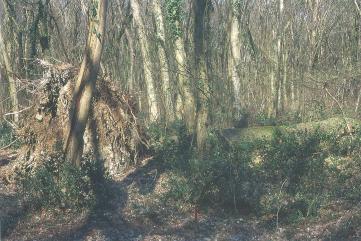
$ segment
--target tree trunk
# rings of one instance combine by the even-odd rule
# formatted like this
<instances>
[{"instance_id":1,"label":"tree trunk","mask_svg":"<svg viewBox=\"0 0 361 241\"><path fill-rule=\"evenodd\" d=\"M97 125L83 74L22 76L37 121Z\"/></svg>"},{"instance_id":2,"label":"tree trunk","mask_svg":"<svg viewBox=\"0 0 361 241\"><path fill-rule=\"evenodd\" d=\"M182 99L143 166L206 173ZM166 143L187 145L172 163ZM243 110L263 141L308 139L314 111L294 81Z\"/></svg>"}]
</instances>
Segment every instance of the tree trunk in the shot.
<instances>
[{"instance_id":1,"label":"tree trunk","mask_svg":"<svg viewBox=\"0 0 361 241\"><path fill-rule=\"evenodd\" d=\"M170 79L168 61L167 62L165 43L166 43L165 38L165 30L163 17L162 13L160 0L153 0L153 4L155 19L157 30L158 49L158 53L160 64L160 73L162 81L163 94L165 110L166 121L170 122L174 121L174 111L170 86Z\"/></svg>"},{"instance_id":2,"label":"tree trunk","mask_svg":"<svg viewBox=\"0 0 361 241\"><path fill-rule=\"evenodd\" d=\"M230 34L230 44L231 50L230 52L231 56L229 60L230 62L230 68L231 78L233 86L234 96L234 108L237 113L236 112L236 117L240 114L241 108L240 85L241 85L239 73L238 69L241 61L241 52L240 54L241 47L240 34L239 29L240 25L237 17L233 12L232 16L231 25L229 36Z\"/></svg>"},{"instance_id":3,"label":"tree trunk","mask_svg":"<svg viewBox=\"0 0 361 241\"><path fill-rule=\"evenodd\" d=\"M143 58L143 64L144 74L147 91L148 97L149 119L152 123L153 122L159 119L159 110L156 91L155 87L155 83L153 78L151 69L152 67L152 62L151 57L149 54L149 44L147 39L145 26L140 12L141 11L140 6L138 0L132 0L130 2L133 13L133 17L137 25L140 44L141 53Z\"/></svg>"},{"instance_id":4,"label":"tree trunk","mask_svg":"<svg viewBox=\"0 0 361 241\"><path fill-rule=\"evenodd\" d=\"M134 89L135 79L134 74L135 56L135 52L133 42L133 40L128 29L129 28L125 28L125 35L128 43L130 59L130 63L128 88L130 92L130 93L134 93Z\"/></svg>"},{"instance_id":5,"label":"tree trunk","mask_svg":"<svg viewBox=\"0 0 361 241\"><path fill-rule=\"evenodd\" d=\"M206 11L209 3L211 4L209 0L199 0L194 3L194 32L193 36L194 40L195 58L195 76L197 83L197 108L196 119L197 123L196 128L196 135L198 156L202 159L205 148L205 142L206 138L207 130L206 126L208 118L208 104L209 94L207 74L207 68L205 58L204 40L205 30L205 18L207 13Z\"/></svg>"},{"instance_id":6,"label":"tree trunk","mask_svg":"<svg viewBox=\"0 0 361 241\"><path fill-rule=\"evenodd\" d=\"M99 70L101 56L105 38L104 39L106 23L107 0L100 0L96 1L92 1L89 8L94 8L96 14L92 16L89 16L89 27L88 38L83 59L76 84L75 85L73 96L72 111L70 117L70 124L69 133L65 141L64 149L67 159L76 165L80 166L84 143L83 138L84 133L87 123L96 80Z\"/></svg>"},{"instance_id":7,"label":"tree trunk","mask_svg":"<svg viewBox=\"0 0 361 241\"><path fill-rule=\"evenodd\" d=\"M195 104L194 95L191 89L189 81L187 77L187 64L184 43L182 37L177 37L175 41L175 55L177 63L178 74L178 79L179 91L181 95L181 101L178 100L178 105L181 105L177 112L181 111L186 124L189 131L193 131L195 123Z\"/></svg>"},{"instance_id":8,"label":"tree trunk","mask_svg":"<svg viewBox=\"0 0 361 241\"><path fill-rule=\"evenodd\" d=\"M5 42L2 33L1 25L0 27L0 52L1 52L5 67L7 73L6 74L8 78L9 89L9 93L11 101L12 110L14 114L14 122L18 122L19 118L18 111L18 103L17 90L15 80L13 76L13 68L12 70L10 59L7 51L6 48Z\"/></svg>"}]
</instances>

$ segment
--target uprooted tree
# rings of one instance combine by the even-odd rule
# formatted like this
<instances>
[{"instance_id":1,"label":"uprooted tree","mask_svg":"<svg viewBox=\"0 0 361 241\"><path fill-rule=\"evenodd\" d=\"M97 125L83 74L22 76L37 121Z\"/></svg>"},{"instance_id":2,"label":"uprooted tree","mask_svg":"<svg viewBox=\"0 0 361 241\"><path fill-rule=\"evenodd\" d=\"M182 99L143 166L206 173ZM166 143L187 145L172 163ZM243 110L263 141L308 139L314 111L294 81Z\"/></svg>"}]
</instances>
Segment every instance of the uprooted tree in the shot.
<instances>
[{"instance_id":1,"label":"uprooted tree","mask_svg":"<svg viewBox=\"0 0 361 241\"><path fill-rule=\"evenodd\" d=\"M80 166L82 156L86 155L92 158L104 161L104 166L111 175L119 174L129 165L137 162L141 151L146 144L142 141L142 134L136 117L138 110L133 97L120 91L119 87L105 75L99 75L100 60L104 43L104 38L106 23L107 0L92 1L89 10L89 33L82 63L79 70L70 64L53 64L43 60L38 60L38 67L44 70L44 75L41 79L28 81L33 87L33 103L29 110L23 113L23 117L18 129L17 134L23 144L18 153L17 159L8 169L7 181L11 182L19 173L30 172L40 166L48 158L59 154L75 165Z\"/></svg>"}]
</instances>

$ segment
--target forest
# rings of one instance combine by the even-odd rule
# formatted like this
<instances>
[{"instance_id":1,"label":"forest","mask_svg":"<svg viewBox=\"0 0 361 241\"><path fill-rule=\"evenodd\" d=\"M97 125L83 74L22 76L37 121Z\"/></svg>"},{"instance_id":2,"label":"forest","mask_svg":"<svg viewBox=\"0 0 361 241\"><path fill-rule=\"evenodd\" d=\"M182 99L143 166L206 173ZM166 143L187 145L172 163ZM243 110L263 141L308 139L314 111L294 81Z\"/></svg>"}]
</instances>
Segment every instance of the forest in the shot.
<instances>
[{"instance_id":1,"label":"forest","mask_svg":"<svg viewBox=\"0 0 361 241\"><path fill-rule=\"evenodd\" d=\"M0 241L41 240L157 241L163 240L286 241L290 240L335 241L361 240L361 0L0 0Z\"/></svg>"}]
</instances>

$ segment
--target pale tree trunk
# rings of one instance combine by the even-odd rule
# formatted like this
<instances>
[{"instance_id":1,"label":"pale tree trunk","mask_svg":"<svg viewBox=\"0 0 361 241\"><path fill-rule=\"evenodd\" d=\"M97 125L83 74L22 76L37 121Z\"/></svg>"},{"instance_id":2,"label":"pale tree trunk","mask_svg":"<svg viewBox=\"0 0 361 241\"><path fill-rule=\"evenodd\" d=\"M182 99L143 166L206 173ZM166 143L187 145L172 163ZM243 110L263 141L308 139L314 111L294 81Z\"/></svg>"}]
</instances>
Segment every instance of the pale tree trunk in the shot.
<instances>
[{"instance_id":1,"label":"pale tree trunk","mask_svg":"<svg viewBox=\"0 0 361 241\"><path fill-rule=\"evenodd\" d=\"M100 0L96 1L92 1L91 8L96 8L96 16L89 16L89 24L87 44L78 77L74 88L72 108L70 116L70 125L69 132L65 140L64 150L67 159L76 165L80 166L84 143L83 138L84 133L87 123L91 106L91 102L95 86L96 79L99 71L101 56L105 38L104 39L106 24L107 0Z\"/></svg>"},{"instance_id":2,"label":"pale tree trunk","mask_svg":"<svg viewBox=\"0 0 361 241\"><path fill-rule=\"evenodd\" d=\"M149 54L149 45L148 40L146 35L146 31L143 19L141 13L140 6L138 0L131 0L130 2L133 13L133 17L138 28L139 42L140 40L140 47L143 59L144 76L147 90L148 103L149 113L149 118L150 122L156 122L159 118L159 110L156 91L155 87L155 83L153 78L151 69L152 67L152 62L151 57Z\"/></svg>"},{"instance_id":3,"label":"pale tree trunk","mask_svg":"<svg viewBox=\"0 0 361 241\"><path fill-rule=\"evenodd\" d=\"M6 74L8 78L10 101L11 99L11 105L14 118L14 122L18 122L19 118L18 112L19 110L18 103L17 90L15 80L13 76L13 71L8 53L6 49L6 47L2 32L1 25L0 28L0 50L2 54L2 59L3 59L6 71Z\"/></svg>"},{"instance_id":4,"label":"pale tree trunk","mask_svg":"<svg viewBox=\"0 0 361 241\"><path fill-rule=\"evenodd\" d=\"M129 48L130 62L129 76L129 80L128 87L130 92L133 93L134 91L134 85L135 81L134 74L135 56L135 52L134 47L133 40L129 32L128 28L125 28L125 36L126 36Z\"/></svg>"},{"instance_id":5,"label":"pale tree trunk","mask_svg":"<svg viewBox=\"0 0 361 241\"><path fill-rule=\"evenodd\" d=\"M229 60L229 65L231 77L232 85L233 83L234 99L235 99L234 106L235 111L237 112L236 115L239 115L241 110L241 106L240 87L241 84L240 79L238 68L241 61L241 52L240 54L241 47L240 34L239 30L240 26L237 16L236 17L233 13L232 17L230 31L229 36L230 34L230 44L231 50L230 52L231 56Z\"/></svg>"},{"instance_id":6,"label":"pale tree trunk","mask_svg":"<svg viewBox=\"0 0 361 241\"><path fill-rule=\"evenodd\" d=\"M357 1L358 0L354 0L356 14L355 19L355 29L354 27L355 37L353 49L353 62L356 64L359 60L359 54L360 36L360 23L359 25L361 18L361 8ZM361 99L361 87L359 90L355 108L355 113L359 112L358 111Z\"/></svg>"},{"instance_id":7,"label":"pale tree trunk","mask_svg":"<svg viewBox=\"0 0 361 241\"><path fill-rule=\"evenodd\" d=\"M181 112L181 114L186 123L188 130L193 131L195 122L195 102L194 98L187 73L187 64L184 43L182 37L178 37L175 41L175 55L177 63L178 75L178 79L179 91L181 95L181 101L179 98L177 101L177 113Z\"/></svg>"},{"instance_id":8,"label":"pale tree trunk","mask_svg":"<svg viewBox=\"0 0 361 241\"><path fill-rule=\"evenodd\" d=\"M282 80L283 78L282 84L283 88L282 90L283 94L282 105L282 109L283 111L288 108L288 76L287 72L288 70L287 68L288 56L287 52L283 52L282 58L283 66L282 75L283 73Z\"/></svg>"},{"instance_id":9,"label":"pale tree trunk","mask_svg":"<svg viewBox=\"0 0 361 241\"><path fill-rule=\"evenodd\" d=\"M205 143L207 135L207 129L208 111L209 94L208 96L209 91L208 84L206 66L204 59L199 62L198 74L199 82L202 83L200 87L199 85L200 90L198 93L198 101L196 117L197 125L196 124L197 149L199 157L202 158L204 153L205 147Z\"/></svg>"},{"instance_id":10,"label":"pale tree trunk","mask_svg":"<svg viewBox=\"0 0 361 241\"><path fill-rule=\"evenodd\" d=\"M276 82L274 66L271 66L269 75L270 74L269 78L270 82L270 92L271 96L269 106L268 113L268 117L275 117L276 110L277 106L276 107L277 99L277 94L278 90L276 86Z\"/></svg>"},{"instance_id":11,"label":"pale tree trunk","mask_svg":"<svg viewBox=\"0 0 361 241\"><path fill-rule=\"evenodd\" d=\"M282 62L283 40L283 16L284 4L284 0L279 0L278 4L278 25L276 33L274 33L277 39L276 44L273 48L273 54L275 62L273 69L272 67L272 72L270 77L273 82L273 87L271 81L272 109L269 114L274 117L278 116L283 101L282 88Z\"/></svg>"},{"instance_id":12,"label":"pale tree trunk","mask_svg":"<svg viewBox=\"0 0 361 241\"><path fill-rule=\"evenodd\" d=\"M163 17L162 13L160 0L154 0L153 3L154 13L155 17L155 21L157 29L158 45L159 45L158 52L159 59L161 68L160 73L162 81L163 94L165 110L166 114L166 121L170 122L174 121L174 109L172 99L170 84L170 80L169 69L165 48L165 30Z\"/></svg>"},{"instance_id":13,"label":"pale tree trunk","mask_svg":"<svg viewBox=\"0 0 361 241\"><path fill-rule=\"evenodd\" d=\"M310 71L311 70L313 65L314 65L315 57L317 53L316 39L317 35L317 25L319 21L318 13L319 9L319 0L307 0L308 5L311 12L312 18L312 24L310 32L310 53L308 67L308 71Z\"/></svg>"},{"instance_id":14,"label":"pale tree trunk","mask_svg":"<svg viewBox=\"0 0 361 241\"><path fill-rule=\"evenodd\" d=\"M277 94L276 117L278 115L283 106L283 82L282 73L283 57L283 52L284 48L283 45L284 31L283 20L284 4L284 0L279 0L279 8L278 25L278 31L277 36L278 34L277 45L277 89L278 87Z\"/></svg>"}]
</instances>

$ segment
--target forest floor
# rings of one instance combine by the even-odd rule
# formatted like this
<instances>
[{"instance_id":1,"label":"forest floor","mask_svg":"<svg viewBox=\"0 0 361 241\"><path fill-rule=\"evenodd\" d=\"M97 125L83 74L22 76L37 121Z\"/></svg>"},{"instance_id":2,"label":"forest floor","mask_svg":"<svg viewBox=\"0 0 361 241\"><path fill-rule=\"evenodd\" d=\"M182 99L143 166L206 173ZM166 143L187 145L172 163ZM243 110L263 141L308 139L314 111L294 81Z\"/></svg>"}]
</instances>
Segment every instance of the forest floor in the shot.
<instances>
[{"instance_id":1,"label":"forest floor","mask_svg":"<svg viewBox=\"0 0 361 241\"><path fill-rule=\"evenodd\" d=\"M163 171L155 161L151 160L142 166L135 169L130 170L111 184L113 197L109 207L85 212L72 212L65 210L41 210L28 212L23 206L15 187L7 185L0 181L0 225L3 236L0 240L18 241L23 240L111 240L192 240L232 240L237 241L258 240L262 241L271 240L361 240L361 229L358 222L354 222L355 218L359 218L361 213L361 207L338 203L331 204L324 208L320 217L301 221L296 224L280 224L277 230L274 221L274 217L259 217L247 213L232 215L221 210L210 210L201 212L196 223L191 208L170 206L166 206L158 199L164 191L164 184L167 179L167 172ZM0 162L0 178L3 169L7 164L4 160Z\"/></svg>"}]
</instances>

